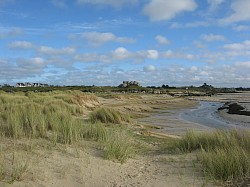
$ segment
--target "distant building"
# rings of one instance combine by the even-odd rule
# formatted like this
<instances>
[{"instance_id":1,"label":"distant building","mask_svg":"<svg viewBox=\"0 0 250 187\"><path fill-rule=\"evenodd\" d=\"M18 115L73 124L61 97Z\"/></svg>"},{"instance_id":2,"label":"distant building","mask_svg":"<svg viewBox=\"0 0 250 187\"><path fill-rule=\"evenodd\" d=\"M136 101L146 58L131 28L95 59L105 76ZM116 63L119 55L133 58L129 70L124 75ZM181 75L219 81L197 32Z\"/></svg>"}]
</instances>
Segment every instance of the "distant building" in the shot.
<instances>
[{"instance_id":1,"label":"distant building","mask_svg":"<svg viewBox=\"0 0 250 187\"><path fill-rule=\"evenodd\" d=\"M16 83L16 86L14 87L47 87L50 85L46 84L38 83L32 83L26 82L24 83Z\"/></svg>"},{"instance_id":2,"label":"distant building","mask_svg":"<svg viewBox=\"0 0 250 187\"><path fill-rule=\"evenodd\" d=\"M28 82L26 82L24 83L25 87L32 87L32 84Z\"/></svg>"},{"instance_id":3,"label":"distant building","mask_svg":"<svg viewBox=\"0 0 250 187\"><path fill-rule=\"evenodd\" d=\"M33 87L39 87L39 83L33 83Z\"/></svg>"},{"instance_id":4,"label":"distant building","mask_svg":"<svg viewBox=\"0 0 250 187\"><path fill-rule=\"evenodd\" d=\"M16 83L16 86L14 87L26 87L24 83Z\"/></svg>"}]
</instances>

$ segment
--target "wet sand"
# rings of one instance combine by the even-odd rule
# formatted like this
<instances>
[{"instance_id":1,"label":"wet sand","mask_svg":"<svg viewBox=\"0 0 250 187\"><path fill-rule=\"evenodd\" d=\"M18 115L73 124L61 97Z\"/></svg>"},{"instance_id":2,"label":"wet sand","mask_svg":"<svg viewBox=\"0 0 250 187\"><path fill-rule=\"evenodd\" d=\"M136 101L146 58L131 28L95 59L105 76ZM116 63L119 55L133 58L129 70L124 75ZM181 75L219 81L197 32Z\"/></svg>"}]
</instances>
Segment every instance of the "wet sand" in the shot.
<instances>
[{"instance_id":1,"label":"wet sand","mask_svg":"<svg viewBox=\"0 0 250 187\"><path fill-rule=\"evenodd\" d=\"M220 102L227 103L225 102L236 103L244 108L244 111L250 111L250 93L249 91L245 91L245 92L234 93L228 94L221 94L216 97L221 99ZM248 128L250 128L250 116L244 115L230 114L229 115L228 110L220 110L218 113L220 117L221 117L227 121L228 121L236 125L237 126L242 126Z\"/></svg>"},{"instance_id":2,"label":"wet sand","mask_svg":"<svg viewBox=\"0 0 250 187\"><path fill-rule=\"evenodd\" d=\"M183 109L173 110L160 110L148 117L141 119L140 122L158 126L162 128L153 131L164 133L172 134L176 135L180 135L184 133L188 130L203 131L207 131L217 129L230 129L234 128L243 129L250 129L250 116L239 115L233 114L228 114L226 110L217 111L217 109L227 102L236 102L241 103L242 106L248 110L250 109L250 92L245 92L241 93L220 94L210 97L196 97L188 98L200 102L200 104L196 107Z\"/></svg>"},{"instance_id":3,"label":"wet sand","mask_svg":"<svg viewBox=\"0 0 250 187\"><path fill-rule=\"evenodd\" d=\"M198 109L190 110L188 110L180 114L181 119L201 124L212 128L221 129L240 128L244 128L248 127L250 121L246 119L250 119L249 116L230 114L228 114L226 110L222 110L218 111L218 107L219 109L223 104L224 103L217 102L213 102L201 101L199 106ZM235 118L237 117L238 119Z\"/></svg>"},{"instance_id":4,"label":"wet sand","mask_svg":"<svg viewBox=\"0 0 250 187\"><path fill-rule=\"evenodd\" d=\"M148 117L138 120L142 123L149 124L155 126L160 127L160 129L152 129L153 132L157 132L176 135L181 135L185 133L185 132L189 130L194 129L197 131L203 131L212 130L212 128L205 125L182 119L180 117L182 113L188 111L192 111L192 109L183 109L179 110L173 110L169 111L167 110L159 111L156 113Z\"/></svg>"}]
</instances>

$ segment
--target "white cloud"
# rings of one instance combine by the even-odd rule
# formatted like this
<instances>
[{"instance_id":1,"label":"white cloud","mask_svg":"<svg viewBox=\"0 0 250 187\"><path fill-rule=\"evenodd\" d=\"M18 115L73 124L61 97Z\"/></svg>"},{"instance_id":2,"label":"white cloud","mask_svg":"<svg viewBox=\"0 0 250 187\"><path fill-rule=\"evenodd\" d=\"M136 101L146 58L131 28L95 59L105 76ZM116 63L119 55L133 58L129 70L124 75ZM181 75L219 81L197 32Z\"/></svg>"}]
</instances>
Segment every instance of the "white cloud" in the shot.
<instances>
[{"instance_id":1,"label":"white cloud","mask_svg":"<svg viewBox=\"0 0 250 187\"><path fill-rule=\"evenodd\" d=\"M47 55L69 55L74 53L75 51L75 49L71 47L64 48L58 49L46 46L42 46L38 48L37 51L42 54Z\"/></svg>"},{"instance_id":2,"label":"white cloud","mask_svg":"<svg viewBox=\"0 0 250 187\"><path fill-rule=\"evenodd\" d=\"M212 11L216 10L224 1L225 0L207 0L210 6L209 10Z\"/></svg>"},{"instance_id":3,"label":"white cloud","mask_svg":"<svg viewBox=\"0 0 250 187\"><path fill-rule=\"evenodd\" d=\"M126 37L118 37L114 35L115 34L109 32L105 33L95 32L86 32L81 34L82 38L83 38L88 41L89 44L95 46L99 46L107 42L111 42L111 41L115 42L124 43L134 43L135 41L135 39Z\"/></svg>"},{"instance_id":4,"label":"white cloud","mask_svg":"<svg viewBox=\"0 0 250 187\"><path fill-rule=\"evenodd\" d=\"M156 71L156 67L152 65L147 65L149 66L144 66L143 69L144 72L152 72Z\"/></svg>"},{"instance_id":5,"label":"white cloud","mask_svg":"<svg viewBox=\"0 0 250 187\"><path fill-rule=\"evenodd\" d=\"M86 32L82 34L82 37L87 40L87 41L93 45L100 45L107 42L112 41L114 41L116 37L113 33L107 33L91 32Z\"/></svg>"},{"instance_id":6,"label":"white cloud","mask_svg":"<svg viewBox=\"0 0 250 187\"><path fill-rule=\"evenodd\" d=\"M228 44L224 45L224 48L228 50L235 51L245 51L250 50L250 40L246 40L240 43L236 43Z\"/></svg>"},{"instance_id":7,"label":"white cloud","mask_svg":"<svg viewBox=\"0 0 250 187\"><path fill-rule=\"evenodd\" d=\"M74 56L74 60L82 62L93 62L98 61L100 60L99 55L95 54L87 53L83 54L79 54Z\"/></svg>"},{"instance_id":8,"label":"white cloud","mask_svg":"<svg viewBox=\"0 0 250 187\"><path fill-rule=\"evenodd\" d=\"M229 16L220 20L220 23L225 24L229 24L235 22L246 21L250 21L250 13L249 9L250 5L250 1L248 0L236 0L232 1L231 7L234 13Z\"/></svg>"},{"instance_id":9,"label":"white cloud","mask_svg":"<svg viewBox=\"0 0 250 187\"><path fill-rule=\"evenodd\" d=\"M205 34L201 36L202 39L207 42L220 41L224 41L227 39L225 37L221 35L209 34Z\"/></svg>"},{"instance_id":10,"label":"white cloud","mask_svg":"<svg viewBox=\"0 0 250 187\"><path fill-rule=\"evenodd\" d=\"M51 3L55 6L59 8L66 8L67 6L65 0L51 0Z\"/></svg>"},{"instance_id":11,"label":"white cloud","mask_svg":"<svg viewBox=\"0 0 250 187\"><path fill-rule=\"evenodd\" d=\"M170 41L166 38L164 36L158 35L155 37L155 39L159 44L166 45L170 44Z\"/></svg>"},{"instance_id":12,"label":"white cloud","mask_svg":"<svg viewBox=\"0 0 250 187\"><path fill-rule=\"evenodd\" d=\"M93 54L90 53L78 55L75 55L74 59L80 62L101 62L110 63L114 62L119 61L130 59L132 63L133 62L142 62L146 59L156 60L156 59L160 58L160 55L158 51L156 50L145 50L132 52L123 47L119 47L116 49L108 53L101 54L97 54L93 53Z\"/></svg>"},{"instance_id":13,"label":"white cloud","mask_svg":"<svg viewBox=\"0 0 250 187\"><path fill-rule=\"evenodd\" d=\"M35 76L35 73L42 73L43 69L46 65L46 63L44 59L40 57L33 57L35 58L23 59L18 59L16 60L17 68L17 74L18 72L21 73L25 72L29 75ZM26 74L25 76L27 76Z\"/></svg>"},{"instance_id":14,"label":"white cloud","mask_svg":"<svg viewBox=\"0 0 250 187\"><path fill-rule=\"evenodd\" d=\"M161 54L159 55L163 58L169 58L180 59L193 60L197 57L196 56L192 54L188 54L176 52L174 52L170 50L167 51L159 53Z\"/></svg>"},{"instance_id":15,"label":"white cloud","mask_svg":"<svg viewBox=\"0 0 250 187\"><path fill-rule=\"evenodd\" d=\"M144 7L143 12L145 15L149 16L150 20L152 21L156 21L169 20L175 17L179 14L186 11L193 11L195 10L197 6L194 0L180 0L176 1L168 0L152 0Z\"/></svg>"},{"instance_id":16,"label":"white cloud","mask_svg":"<svg viewBox=\"0 0 250 187\"><path fill-rule=\"evenodd\" d=\"M6 31L2 32L0 32L0 39L3 38L13 37L21 35L24 33L22 29L20 28L12 28L8 29Z\"/></svg>"},{"instance_id":17,"label":"white cloud","mask_svg":"<svg viewBox=\"0 0 250 187\"><path fill-rule=\"evenodd\" d=\"M235 63L236 67L241 68L245 68L250 69L250 61L246 62L237 62Z\"/></svg>"},{"instance_id":18,"label":"white cloud","mask_svg":"<svg viewBox=\"0 0 250 187\"><path fill-rule=\"evenodd\" d=\"M178 23L176 22L171 24L170 27L172 29L187 28L192 28L203 27L207 27L211 24L209 22L205 21L195 21L193 22Z\"/></svg>"},{"instance_id":19,"label":"white cloud","mask_svg":"<svg viewBox=\"0 0 250 187\"><path fill-rule=\"evenodd\" d=\"M242 31L246 31L250 30L250 26L244 25L235 25L234 24L233 29L240 32Z\"/></svg>"},{"instance_id":20,"label":"white cloud","mask_svg":"<svg viewBox=\"0 0 250 187\"><path fill-rule=\"evenodd\" d=\"M198 70L199 69L195 66L193 66L190 68L190 72L193 73L197 72Z\"/></svg>"},{"instance_id":21,"label":"white cloud","mask_svg":"<svg viewBox=\"0 0 250 187\"><path fill-rule=\"evenodd\" d=\"M211 65L221 61L225 61L227 59L228 61L228 56L226 54L219 51L213 52L215 51L211 51L207 50L201 54L199 58L200 58L200 60L207 63Z\"/></svg>"},{"instance_id":22,"label":"white cloud","mask_svg":"<svg viewBox=\"0 0 250 187\"><path fill-rule=\"evenodd\" d=\"M88 4L101 5L105 5L112 6L118 8L119 8L126 4L135 4L139 1L137 0L77 0L77 3L80 4Z\"/></svg>"},{"instance_id":23,"label":"white cloud","mask_svg":"<svg viewBox=\"0 0 250 187\"><path fill-rule=\"evenodd\" d=\"M60 68L60 73L53 73L54 69L50 69L50 73L44 73L49 62L43 58L39 57L33 57L35 58L19 59L0 59L0 63L1 67L0 72L0 83L4 83L5 81L12 82L29 80L33 79L39 81L38 76L43 78L47 83L63 85L119 85L124 80L135 80L135 79L144 85L156 85L154 86L165 84L177 86L184 86L193 85L197 86L201 85L205 82L214 86L226 86L230 87L249 86L250 76L249 72L250 66L250 61L238 62L229 65L225 64L222 64L215 67L211 66L207 66L203 67L199 66L177 65L168 63L159 65L157 68L153 64L146 65L145 63L125 69L121 68L120 63L114 64L106 64L98 66L89 64L82 69L69 69L72 65L68 68L63 67L61 63L57 64L57 69ZM125 49L120 48L116 49L121 53L128 51ZM98 56L94 56L95 59Z\"/></svg>"},{"instance_id":24,"label":"white cloud","mask_svg":"<svg viewBox=\"0 0 250 187\"><path fill-rule=\"evenodd\" d=\"M127 59L131 57L131 54L126 48L121 47L117 48L112 54L114 55L112 55L115 60L122 60Z\"/></svg>"},{"instance_id":25,"label":"white cloud","mask_svg":"<svg viewBox=\"0 0 250 187\"><path fill-rule=\"evenodd\" d=\"M168 50L168 51L162 53L162 55L166 58L171 58L175 56L174 52L172 50Z\"/></svg>"},{"instance_id":26,"label":"white cloud","mask_svg":"<svg viewBox=\"0 0 250 187\"><path fill-rule=\"evenodd\" d=\"M39 57L35 57L33 58L27 58L7 59L0 59L0 66L1 64L0 73L0 83L2 79L3 80L10 82L14 82L12 81L15 80L19 81L22 79L26 79L28 78L40 76L43 72L43 68L44 69L46 65L46 61L43 58Z\"/></svg>"},{"instance_id":27,"label":"white cloud","mask_svg":"<svg viewBox=\"0 0 250 187\"><path fill-rule=\"evenodd\" d=\"M9 48L14 49L29 49L33 48L33 44L29 42L25 41L15 41L9 44Z\"/></svg>"},{"instance_id":28,"label":"white cloud","mask_svg":"<svg viewBox=\"0 0 250 187\"><path fill-rule=\"evenodd\" d=\"M209 73L206 71L201 71L199 74L199 75L204 76L209 76Z\"/></svg>"},{"instance_id":29,"label":"white cloud","mask_svg":"<svg viewBox=\"0 0 250 187\"><path fill-rule=\"evenodd\" d=\"M159 52L156 50L147 50L147 58L152 59L158 59L159 57Z\"/></svg>"},{"instance_id":30,"label":"white cloud","mask_svg":"<svg viewBox=\"0 0 250 187\"><path fill-rule=\"evenodd\" d=\"M193 41L193 43L197 48L202 49L207 48L207 46L203 43L199 41Z\"/></svg>"}]
</instances>

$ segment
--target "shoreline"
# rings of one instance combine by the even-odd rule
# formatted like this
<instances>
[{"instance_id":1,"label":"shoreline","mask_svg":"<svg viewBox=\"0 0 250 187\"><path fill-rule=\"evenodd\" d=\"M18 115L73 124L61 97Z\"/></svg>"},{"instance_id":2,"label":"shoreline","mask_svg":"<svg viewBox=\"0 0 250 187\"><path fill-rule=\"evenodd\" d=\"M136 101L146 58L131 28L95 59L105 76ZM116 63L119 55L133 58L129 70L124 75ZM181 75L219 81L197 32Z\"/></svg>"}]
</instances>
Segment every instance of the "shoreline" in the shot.
<instances>
[{"instance_id":1,"label":"shoreline","mask_svg":"<svg viewBox=\"0 0 250 187\"><path fill-rule=\"evenodd\" d=\"M198 101L213 102L217 102L221 103L225 107L223 110L218 108L217 115L223 120L230 124L234 124L237 128L238 127L250 128L250 116L244 115L240 115L236 113L238 112L232 112L228 113L228 108L226 105L227 103L227 105L235 103L241 107L245 108L241 111L248 112L250 111L250 92L241 92L239 93L232 93L220 94L210 97L203 97L189 98L189 99Z\"/></svg>"},{"instance_id":2,"label":"shoreline","mask_svg":"<svg viewBox=\"0 0 250 187\"><path fill-rule=\"evenodd\" d=\"M225 103L224 106L218 109L218 114L224 119L231 122L236 123L236 125L240 125L241 126L250 128L250 116L247 114L249 113L250 103L247 103L233 102L231 103ZM245 115L246 113L247 115Z\"/></svg>"},{"instance_id":3,"label":"shoreline","mask_svg":"<svg viewBox=\"0 0 250 187\"><path fill-rule=\"evenodd\" d=\"M234 94L226 95L221 94L217 96L208 97L204 98L205 97L187 98L192 101L197 101L201 104L181 108L173 109L161 109L156 111L152 113L147 117L139 119L139 122L145 123L151 125L160 127L160 129L151 129L152 132L168 134L175 135L179 136L191 129L202 132L209 131L217 129L235 129L233 128L242 129L250 129L250 116L246 116L234 114L228 114L226 110L217 110L224 104L232 100L237 101L245 104L243 105L250 104L244 99L238 94L232 95ZM183 117L184 114L187 117ZM202 110L200 114L200 110Z\"/></svg>"}]
</instances>

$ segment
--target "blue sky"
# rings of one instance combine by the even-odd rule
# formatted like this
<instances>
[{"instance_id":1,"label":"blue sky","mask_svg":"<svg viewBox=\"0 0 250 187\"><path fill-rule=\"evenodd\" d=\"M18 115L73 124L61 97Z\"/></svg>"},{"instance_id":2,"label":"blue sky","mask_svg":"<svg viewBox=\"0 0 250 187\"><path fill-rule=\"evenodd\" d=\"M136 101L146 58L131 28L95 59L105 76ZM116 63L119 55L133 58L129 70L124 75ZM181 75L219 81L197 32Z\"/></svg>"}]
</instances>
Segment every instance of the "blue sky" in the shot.
<instances>
[{"instance_id":1,"label":"blue sky","mask_svg":"<svg viewBox=\"0 0 250 187\"><path fill-rule=\"evenodd\" d=\"M143 85L160 85L165 84L178 86L199 85L206 83L219 87L250 87L250 0L126 0L44 0L40 1L28 0L0 0L0 84L14 84L18 82L39 82L57 85L118 85L124 80L137 80Z\"/></svg>"}]
</instances>

